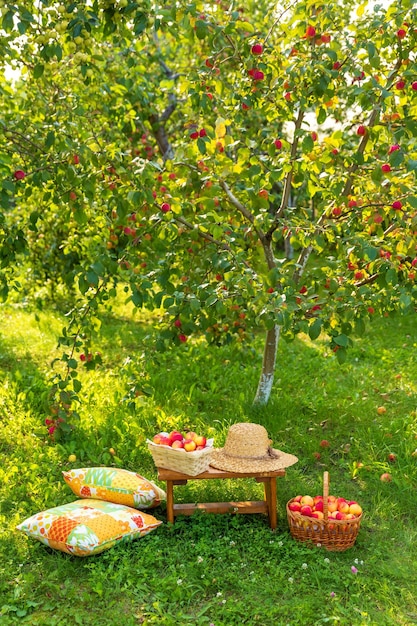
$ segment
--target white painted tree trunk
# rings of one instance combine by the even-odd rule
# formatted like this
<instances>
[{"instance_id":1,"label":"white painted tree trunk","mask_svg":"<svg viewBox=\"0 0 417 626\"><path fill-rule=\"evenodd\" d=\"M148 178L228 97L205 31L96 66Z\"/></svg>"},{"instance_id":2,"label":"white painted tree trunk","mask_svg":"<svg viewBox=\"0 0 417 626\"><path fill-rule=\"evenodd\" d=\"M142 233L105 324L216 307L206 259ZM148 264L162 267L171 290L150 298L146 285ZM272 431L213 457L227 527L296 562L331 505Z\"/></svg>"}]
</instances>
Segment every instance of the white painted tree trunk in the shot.
<instances>
[{"instance_id":1,"label":"white painted tree trunk","mask_svg":"<svg viewBox=\"0 0 417 626\"><path fill-rule=\"evenodd\" d=\"M263 405L267 405L271 392L274 379L276 357L280 333L280 326L276 326L267 332L265 342L263 360L261 373L256 394L254 401L254 404Z\"/></svg>"}]
</instances>

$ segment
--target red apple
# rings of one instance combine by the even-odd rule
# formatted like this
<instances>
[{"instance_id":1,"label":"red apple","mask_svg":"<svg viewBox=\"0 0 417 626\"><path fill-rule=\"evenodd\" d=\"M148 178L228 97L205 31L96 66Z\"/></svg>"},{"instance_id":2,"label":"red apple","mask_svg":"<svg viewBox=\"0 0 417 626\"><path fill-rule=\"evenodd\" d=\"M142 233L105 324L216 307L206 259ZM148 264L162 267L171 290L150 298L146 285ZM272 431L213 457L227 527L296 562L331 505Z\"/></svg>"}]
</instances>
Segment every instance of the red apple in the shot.
<instances>
[{"instance_id":1,"label":"red apple","mask_svg":"<svg viewBox=\"0 0 417 626\"><path fill-rule=\"evenodd\" d=\"M185 433L184 439L195 440L195 437L198 435L193 431L189 431Z\"/></svg>"},{"instance_id":2,"label":"red apple","mask_svg":"<svg viewBox=\"0 0 417 626\"><path fill-rule=\"evenodd\" d=\"M183 436L181 432L175 430L171 432L169 436L171 438L172 442L177 441L183 441Z\"/></svg>"},{"instance_id":3,"label":"red apple","mask_svg":"<svg viewBox=\"0 0 417 626\"><path fill-rule=\"evenodd\" d=\"M391 166L388 164L384 164L381 166L381 170L386 173L390 172L391 170Z\"/></svg>"},{"instance_id":4,"label":"red apple","mask_svg":"<svg viewBox=\"0 0 417 626\"><path fill-rule=\"evenodd\" d=\"M182 324L180 320L178 319L177 318L174 322L174 326L178 328L180 328Z\"/></svg>"},{"instance_id":5,"label":"red apple","mask_svg":"<svg viewBox=\"0 0 417 626\"><path fill-rule=\"evenodd\" d=\"M315 511L323 512L324 508L324 501L322 500L320 500L315 503L314 508Z\"/></svg>"},{"instance_id":6,"label":"red apple","mask_svg":"<svg viewBox=\"0 0 417 626\"><path fill-rule=\"evenodd\" d=\"M257 55L261 55L263 52L263 47L262 45L258 43L259 44L254 44L251 49L252 54Z\"/></svg>"},{"instance_id":7,"label":"red apple","mask_svg":"<svg viewBox=\"0 0 417 626\"><path fill-rule=\"evenodd\" d=\"M297 502L301 502L301 500L303 496L302 495L298 495L292 499L294 500L292 501Z\"/></svg>"},{"instance_id":8,"label":"red apple","mask_svg":"<svg viewBox=\"0 0 417 626\"><path fill-rule=\"evenodd\" d=\"M311 506L307 505L302 505L300 509L300 513L303 515L308 516L310 517L312 513L312 509Z\"/></svg>"},{"instance_id":9,"label":"red apple","mask_svg":"<svg viewBox=\"0 0 417 626\"><path fill-rule=\"evenodd\" d=\"M199 131L199 136L201 137L205 137L207 134L206 130L204 128Z\"/></svg>"},{"instance_id":10,"label":"red apple","mask_svg":"<svg viewBox=\"0 0 417 626\"><path fill-rule=\"evenodd\" d=\"M274 142L275 147L279 150L282 149L282 141L280 139L276 139Z\"/></svg>"},{"instance_id":11,"label":"red apple","mask_svg":"<svg viewBox=\"0 0 417 626\"><path fill-rule=\"evenodd\" d=\"M269 197L268 191L264 189L262 189L258 192L258 196L263 199L268 200L268 195Z\"/></svg>"},{"instance_id":12,"label":"red apple","mask_svg":"<svg viewBox=\"0 0 417 626\"><path fill-rule=\"evenodd\" d=\"M316 30L312 25L308 25L306 29L305 36L307 38L314 38L316 34Z\"/></svg>"},{"instance_id":13,"label":"red apple","mask_svg":"<svg viewBox=\"0 0 417 626\"><path fill-rule=\"evenodd\" d=\"M347 501L345 500L343 500L338 503L338 511L345 514L349 512L349 505Z\"/></svg>"},{"instance_id":14,"label":"red apple","mask_svg":"<svg viewBox=\"0 0 417 626\"><path fill-rule=\"evenodd\" d=\"M184 448L187 452L191 452L195 450L197 446L196 445L195 441L194 441L191 439L186 439L184 442Z\"/></svg>"},{"instance_id":15,"label":"red apple","mask_svg":"<svg viewBox=\"0 0 417 626\"><path fill-rule=\"evenodd\" d=\"M26 173L22 170L17 170L14 172L14 176L16 180L21 180L25 178L26 177Z\"/></svg>"},{"instance_id":16,"label":"red apple","mask_svg":"<svg viewBox=\"0 0 417 626\"><path fill-rule=\"evenodd\" d=\"M289 510L290 510L294 512L300 512L301 506L300 502L298 502L292 501L288 506Z\"/></svg>"},{"instance_id":17,"label":"red apple","mask_svg":"<svg viewBox=\"0 0 417 626\"><path fill-rule=\"evenodd\" d=\"M303 495L300 502L302 506L305 505L312 507L313 507L314 503L314 501L312 497L308 495L305 495L304 497Z\"/></svg>"},{"instance_id":18,"label":"red apple","mask_svg":"<svg viewBox=\"0 0 417 626\"><path fill-rule=\"evenodd\" d=\"M170 204L165 202L161 206L161 211L165 213L169 212L171 209Z\"/></svg>"},{"instance_id":19,"label":"red apple","mask_svg":"<svg viewBox=\"0 0 417 626\"><path fill-rule=\"evenodd\" d=\"M338 508L338 506L337 499L333 496L329 496L328 501L328 509L329 513L336 512Z\"/></svg>"},{"instance_id":20,"label":"red apple","mask_svg":"<svg viewBox=\"0 0 417 626\"><path fill-rule=\"evenodd\" d=\"M398 201L394 201L391 206L395 210L401 210L403 205L402 205L401 201L397 200Z\"/></svg>"},{"instance_id":21,"label":"red apple","mask_svg":"<svg viewBox=\"0 0 417 626\"><path fill-rule=\"evenodd\" d=\"M366 127L362 125L360 125L357 130L357 135L362 136L364 136L366 133Z\"/></svg>"},{"instance_id":22,"label":"red apple","mask_svg":"<svg viewBox=\"0 0 417 626\"><path fill-rule=\"evenodd\" d=\"M180 449L184 448L184 444L182 440L176 440L172 441L171 447L174 449Z\"/></svg>"},{"instance_id":23,"label":"red apple","mask_svg":"<svg viewBox=\"0 0 417 626\"><path fill-rule=\"evenodd\" d=\"M399 39L404 39L406 37L407 33L407 31L403 28L399 28L401 29L398 29L396 34Z\"/></svg>"},{"instance_id":24,"label":"red apple","mask_svg":"<svg viewBox=\"0 0 417 626\"><path fill-rule=\"evenodd\" d=\"M383 482L390 482L392 481L392 477L390 473L384 473L380 476L380 480Z\"/></svg>"},{"instance_id":25,"label":"red apple","mask_svg":"<svg viewBox=\"0 0 417 626\"><path fill-rule=\"evenodd\" d=\"M319 445L321 446L319 447L325 448L329 447L330 444L329 443L327 440L322 440Z\"/></svg>"},{"instance_id":26,"label":"red apple","mask_svg":"<svg viewBox=\"0 0 417 626\"><path fill-rule=\"evenodd\" d=\"M206 437L198 435L196 435L195 439L194 437L195 444L196 442L197 447L201 447L203 448L205 447L207 442Z\"/></svg>"},{"instance_id":27,"label":"red apple","mask_svg":"<svg viewBox=\"0 0 417 626\"><path fill-rule=\"evenodd\" d=\"M350 504L348 513L351 514L355 515L353 516L358 516L362 514L362 508L358 503L354 502L351 504Z\"/></svg>"},{"instance_id":28,"label":"red apple","mask_svg":"<svg viewBox=\"0 0 417 626\"><path fill-rule=\"evenodd\" d=\"M340 216L342 212L341 208L339 207L334 207L332 211L332 214L336 217Z\"/></svg>"},{"instance_id":29,"label":"red apple","mask_svg":"<svg viewBox=\"0 0 417 626\"><path fill-rule=\"evenodd\" d=\"M392 463L396 462L396 458L397 458L395 454L394 453L390 453L388 456L388 461Z\"/></svg>"},{"instance_id":30,"label":"red apple","mask_svg":"<svg viewBox=\"0 0 417 626\"><path fill-rule=\"evenodd\" d=\"M263 72L260 70L255 70L253 74L253 80L256 81L260 81L264 80L264 72Z\"/></svg>"},{"instance_id":31,"label":"red apple","mask_svg":"<svg viewBox=\"0 0 417 626\"><path fill-rule=\"evenodd\" d=\"M399 144L393 144L395 145L391 145L388 151L388 154L390 154L396 151L401 149Z\"/></svg>"}]
</instances>

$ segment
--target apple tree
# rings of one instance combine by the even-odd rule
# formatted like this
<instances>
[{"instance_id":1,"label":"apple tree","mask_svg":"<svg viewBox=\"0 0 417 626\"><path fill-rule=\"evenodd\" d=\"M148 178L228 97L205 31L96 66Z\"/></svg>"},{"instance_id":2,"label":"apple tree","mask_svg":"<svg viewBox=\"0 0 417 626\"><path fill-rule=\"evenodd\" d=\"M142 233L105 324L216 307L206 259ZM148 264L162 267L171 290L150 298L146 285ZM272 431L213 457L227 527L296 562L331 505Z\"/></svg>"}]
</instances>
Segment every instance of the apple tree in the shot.
<instances>
[{"instance_id":1,"label":"apple tree","mask_svg":"<svg viewBox=\"0 0 417 626\"><path fill-rule=\"evenodd\" d=\"M250 2L238 7L229 2L161 4L126 0L58 3L45 1L22 5L0 2L4 35L0 41L1 62L7 74L2 78L0 236L2 297L29 291L38 299L71 293L71 315L61 337L64 367L55 377L56 410L64 426L74 418L73 406L80 388L76 366L95 367L101 360L91 346L103 309L110 307L119 286L137 307L164 310L164 324L157 347L162 350L202 334L213 344L245 339L249 331L265 332L264 358L255 402L267 403L272 387L279 336L290 338L305 332L313 341L324 333L340 363L345 360L354 335L366 332L365 321L374 315L415 312L417 251L416 140L417 132L416 11L411 1L384 6L372 3L268 2Z\"/></svg>"}]
</instances>

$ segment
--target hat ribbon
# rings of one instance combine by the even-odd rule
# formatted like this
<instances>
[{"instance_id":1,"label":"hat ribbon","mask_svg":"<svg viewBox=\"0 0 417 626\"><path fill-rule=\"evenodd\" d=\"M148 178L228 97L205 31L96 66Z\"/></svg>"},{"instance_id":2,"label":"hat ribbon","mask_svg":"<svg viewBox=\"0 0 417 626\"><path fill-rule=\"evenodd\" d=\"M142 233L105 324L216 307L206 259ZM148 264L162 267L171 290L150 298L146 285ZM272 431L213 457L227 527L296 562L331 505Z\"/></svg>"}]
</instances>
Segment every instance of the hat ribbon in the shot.
<instances>
[{"instance_id":1,"label":"hat ribbon","mask_svg":"<svg viewBox=\"0 0 417 626\"><path fill-rule=\"evenodd\" d=\"M268 446L266 454L259 456L238 455L227 453L229 452L224 452L225 456L226 456L239 459L252 460L266 460L266 458L273 459L278 459L280 455L275 452L272 448L271 446Z\"/></svg>"}]
</instances>

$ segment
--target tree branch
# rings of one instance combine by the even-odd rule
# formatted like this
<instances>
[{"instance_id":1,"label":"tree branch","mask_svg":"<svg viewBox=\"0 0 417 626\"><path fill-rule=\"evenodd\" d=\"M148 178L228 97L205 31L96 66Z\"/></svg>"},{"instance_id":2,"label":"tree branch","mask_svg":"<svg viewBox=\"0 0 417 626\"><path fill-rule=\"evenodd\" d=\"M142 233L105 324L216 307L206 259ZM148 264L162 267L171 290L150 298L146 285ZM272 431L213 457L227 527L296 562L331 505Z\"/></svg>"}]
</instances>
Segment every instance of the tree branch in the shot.
<instances>
[{"instance_id":1,"label":"tree branch","mask_svg":"<svg viewBox=\"0 0 417 626\"><path fill-rule=\"evenodd\" d=\"M296 263L296 269L293 275L294 282L298 283L304 271L313 248L311 244L301 251ZM360 166L355 163L348 168L346 183L340 195L347 197L350 193L352 188L354 175ZM382 93L373 108L369 117L368 124L368 128L372 128L375 124L379 115L382 98ZM388 79L385 89L388 90L392 87L394 81L402 65L402 60L398 59ZM358 148L358 153L363 154L369 138L369 134L367 132L362 138ZM318 233L326 216L324 211L316 223L313 237ZM372 282L377 279L377 274L362 283L358 283L358 286ZM384 234L388 234L395 227L391 225Z\"/></svg>"},{"instance_id":2,"label":"tree branch","mask_svg":"<svg viewBox=\"0 0 417 626\"><path fill-rule=\"evenodd\" d=\"M235 256L231 247L227 243L217 240L209 233L202 231L197 225L195 226L189 222L181 216L174 216L174 220L185 226L191 231L197 230L199 236L220 248L230 253L234 258ZM253 272L253 270L247 261L243 260L244 265L249 269Z\"/></svg>"}]
</instances>

